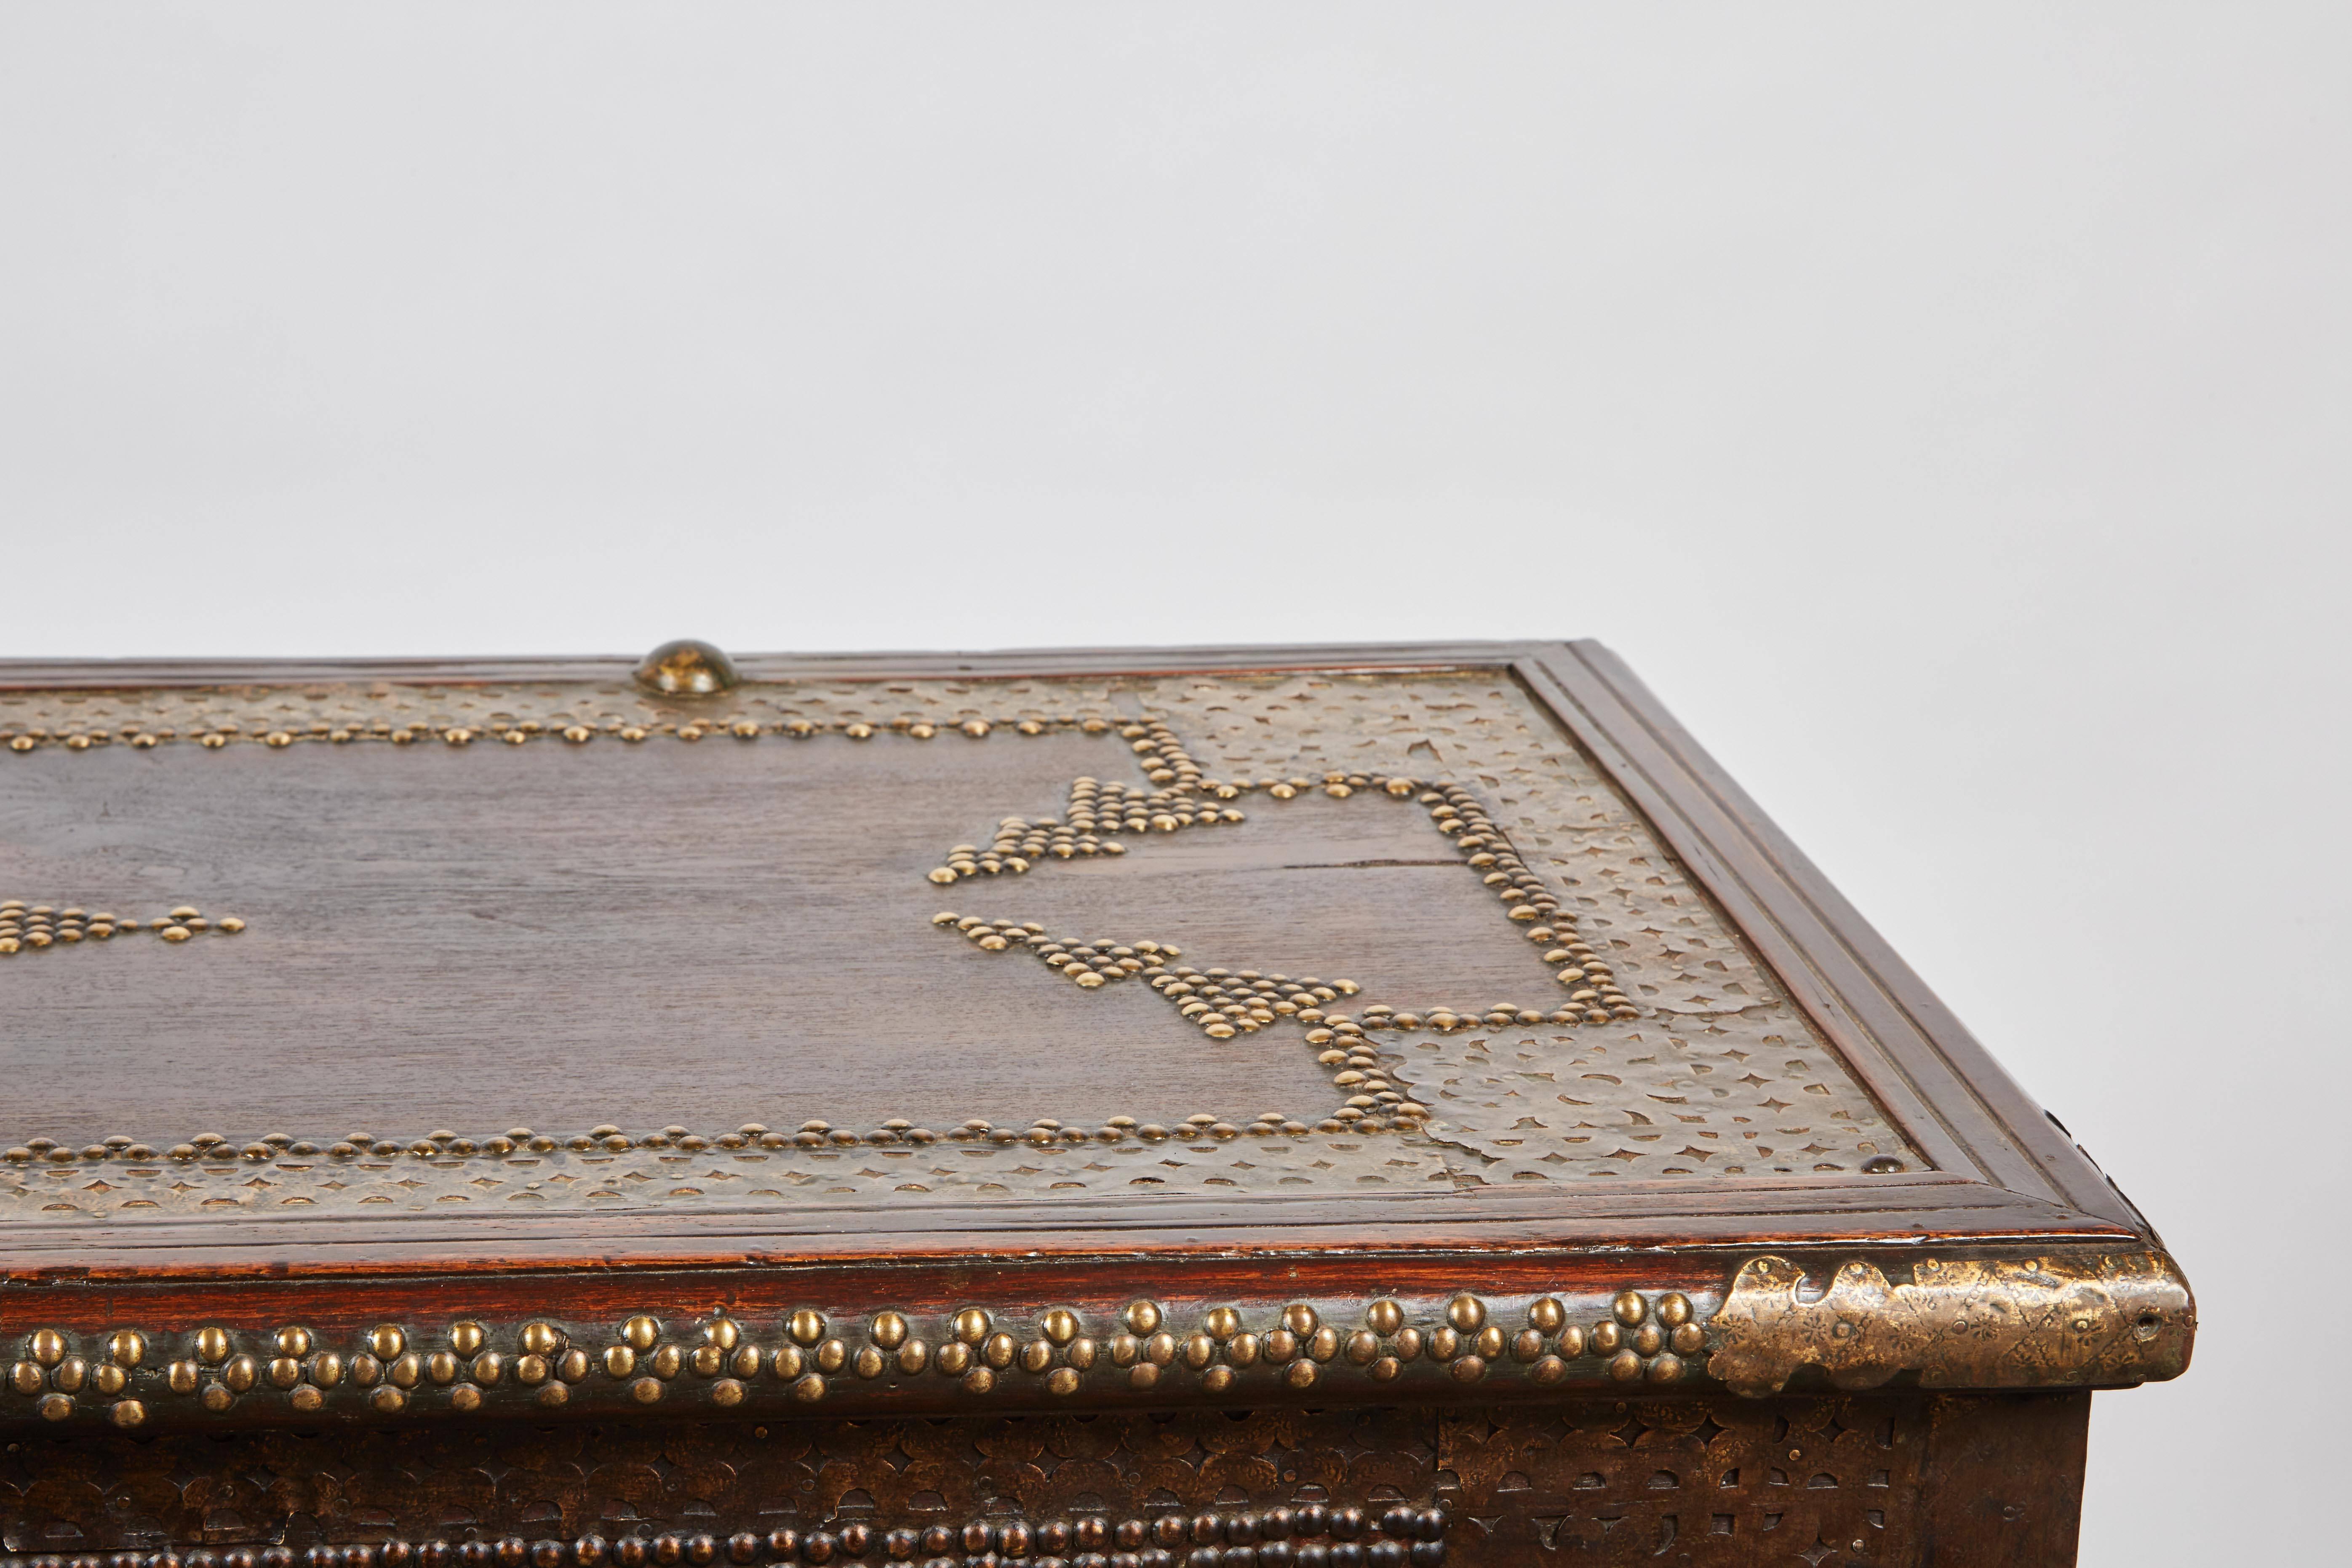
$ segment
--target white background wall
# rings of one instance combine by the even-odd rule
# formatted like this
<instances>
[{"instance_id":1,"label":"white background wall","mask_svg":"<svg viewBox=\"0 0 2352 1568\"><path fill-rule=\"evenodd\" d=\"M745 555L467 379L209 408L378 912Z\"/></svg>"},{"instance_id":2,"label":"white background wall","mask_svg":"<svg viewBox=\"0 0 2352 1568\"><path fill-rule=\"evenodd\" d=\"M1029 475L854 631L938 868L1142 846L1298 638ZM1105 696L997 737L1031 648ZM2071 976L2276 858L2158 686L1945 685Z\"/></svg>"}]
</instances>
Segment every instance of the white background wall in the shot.
<instances>
[{"instance_id":1,"label":"white background wall","mask_svg":"<svg viewBox=\"0 0 2352 1568\"><path fill-rule=\"evenodd\" d=\"M0 655L633 651L683 633L748 649L1592 635L1617 646L2159 1223L2200 1290L2205 1332L2186 1381L2097 1401L2083 1557L2093 1564L2323 1560L2342 1540L2321 1509L2339 1479L2345 1169L2347 436L2352 434L2352 12L2337 5L0 5Z\"/></svg>"}]
</instances>

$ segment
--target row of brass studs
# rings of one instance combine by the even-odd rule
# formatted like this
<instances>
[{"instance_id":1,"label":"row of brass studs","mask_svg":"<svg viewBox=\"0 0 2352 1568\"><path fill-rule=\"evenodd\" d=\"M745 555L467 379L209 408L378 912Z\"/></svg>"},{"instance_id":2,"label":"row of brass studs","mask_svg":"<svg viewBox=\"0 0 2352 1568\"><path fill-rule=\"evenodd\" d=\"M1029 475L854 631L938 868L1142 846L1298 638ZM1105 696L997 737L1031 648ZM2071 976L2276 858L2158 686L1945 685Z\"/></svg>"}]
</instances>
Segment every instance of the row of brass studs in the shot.
<instances>
[{"instance_id":1,"label":"row of brass studs","mask_svg":"<svg viewBox=\"0 0 2352 1568\"><path fill-rule=\"evenodd\" d=\"M974 1118L940 1133L898 1118L862 1132L812 1119L789 1134L750 1121L737 1131L706 1137L678 1125L634 1136L609 1123L563 1138L519 1128L477 1141L441 1128L408 1142L356 1131L327 1146L276 1131L241 1146L212 1131L162 1151L118 1133L80 1149L42 1136L0 1152L0 1160L17 1163L118 1161L133 1164L155 1161L266 1163L291 1158L446 1160L541 1155L557 1152L615 1154L632 1150L676 1149L686 1152L803 1150L859 1146L928 1145L941 1142L1045 1145L1268 1135L1276 1132L1296 1136L1313 1131L1387 1131L1376 1114L1352 1102L1336 1116L1344 1126L1310 1128L1271 1114L1240 1126L1203 1110L1171 1126L1118 1115L1092 1131L1044 1117L1025 1128L998 1126Z\"/></svg>"},{"instance_id":2,"label":"row of brass studs","mask_svg":"<svg viewBox=\"0 0 2352 1568\"><path fill-rule=\"evenodd\" d=\"M1024 947L1082 989L1097 989L1131 978L1141 978L1211 1038L1227 1039L1260 1029L1286 1017L1319 1026L1330 1017L1322 1007L1361 989L1351 980L1321 980L1170 964L1182 949L1145 940L1132 943L1051 938L1036 922L995 921L943 911L932 917L935 925L951 926L983 951L1001 952ZM1410 1100L1391 1082L1376 1054L1359 1037L1356 1049L1324 1049L1318 1059L1334 1070L1333 1082L1347 1099L1343 1106L1311 1127L1279 1111L1268 1111L1239 1127L1202 1112L1192 1121L1215 1137L1388 1130L1397 1122L1413 1123L1431 1115L1429 1109ZM1133 1118L1114 1117L1105 1126L1114 1138L1139 1128Z\"/></svg>"},{"instance_id":3,"label":"row of brass studs","mask_svg":"<svg viewBox=\"0 0 2352 1568\"><path fill-rule=\"evenodd\" d=\"M1118 731L1137 754L1154 790L1133 790L1124 784L1081 775L1070 787L1065 817L1031 820L1015 816L1001 819L988 850L971 845L954 846L944 864L928 874L932 882L945 886L975 876L1025 872L1049 854L1059 858L1124 854L1124 846L1110 836L1119 833L1174 832L1186 827L1239 824L1245 819L1243 811L1216 805L1215 799L1237 799L1251 784L1210 780L1166 723L1150 720L1125 724ZM1283 799L1297 792L1282 781L1267 780L1268 787L1281 786Z\"/></svg>"},{"instance_id":4,"label":"row of brass studs","mask_svg":"<svg viewBox=\"0 0 2352 1568\"><path fill-rule=\"evenodd\" d=\"M461 1414L481 1409L487 1390L511 1384L548 1408L568 1404L574 1387L600 1372L640 1405L659 1405L685 1373L708 1382L709 1401L725 1408L741 1405L761 1375L782 1384L795 1404L816 1405L840 1379L943 1377L971 1395L990 1394L1017 1370L1057 1397L1075 1394L1098 1368L1141 1392L1181 1367L1211 1394L1234 1390L1243 1371L1264 1366L1292 1392L1311 1389L1336 1363L1386 1384L1424 1358L1464 1384L1483 1382L1496 1367L1516 1363L1539 1385L1564 1382L1579 1359L1597 1360L1612 1380L1675 1384L1706 1345L1688 1298L1674 1291L1652 1300L1629 1289L1594 1324L1575 1323L1558 1297L1535 1300L1516 1331L1496 1321L1475 1293L1456 1294L1429 1331L1409 1324L1404 1306L1388 1298L1369 1303L1353 1329L1327 1322L1313 1306L1294 1302L1261 1332L1234 1307L1212 1308L1190 1334L1172 1332L1156 1301L1136 1300L1100 1339L1069 1308L1046 1310L1022 1334L1016 1319L966 1307L943 1322L936 1342L919 1334L908 1313L884 1310L846 1335L819 1310L801 1309L783 1319L781 1343L763 1351L732 1316L704 1320L690 1343L664 1339L662 1323L646 1313L628 1318L608 1345L583 1345L550 1321L523 1324L511 1350L491 1348L488 1330L470 1320L451 1324L442 1348L420 1348L404 1326L380 1323L349 1354L324 1347L309 1328L281 1327L252 1351L218 1325L196 1330L175 1352L156 1349L169 1336L122 1328L87 1355L54 1328L26 1335L7 1384L51 1422L69 1419L85 1390L115 1399L103 1411L118 1427L140 1427L150 1415L142 1394L194 1397L206 1413L226 1414L257 1388L283 1391L296 1413L320 1411L331 1389L350 1385L376 1415L399 1415L426 1387L447 1389L446 1408Z\"/></svg>"},{"instance_id":5,"label":"row of brass studs","mask_svg":"<svg viewBox=\"0 0 2352 1568\"><path fill-rule=\"evenodd\" d=\"M121 917L108 910L90 913L74 906L59 910L47 904L27 905L22 899L0 900L0 957L26 950L39 951L59 944L70 946L88 941L104 942L118 934L150 930L166 942L180 943L208 931L234 936L247 928L244 920L233 916L212 921L194 906L183 906L144 922L134 917Z\"/></svg>"},{"instance_id":6,"label":"row of brass studs","mask_svg":"<svg viewBox=\"0 0 2352 1568\"><path fill-rule=\"evenodd\" d=\"M229 724L187 733L126 723L115 733L96 730L54 733L40 726L1 734L13 752L29 752L48 744L80 752L118 742L141 750L187 739L214 751L245 742L281 750L301 742L411 743L430 738L460 747L485 737L517 745L544 737L583 745L604 735L635 743L664 734L689 742L719 733L748 742L773 734L799 740L836 733L859 742L889 732L929 741L948 729L978 740L1002 728L1027 737L1054 732L1107 733L1120 722L1096 715L1064 715L992 720L975 717L942 725L922 718L904 716L877 722L860 720L757 719L745 715L699 717L684 720L634 721L612 714L592 721L494 719L481 725L450 723L397 724L381 719L363 725L315 721L301 727L246 728Z\"/></svg>"},{"instance_id":7,"label":"row of brass studs","mask_svg":"<svg viewBox=\"0 0 2352 1568\"><path fill-rule=\"evenodd\" d=\"M1481 1009L1431 1008L1425 1015L1381 1005L1365 1007L1362 1027L1447 1032L1478 1026L1597 1024L1638 1016L1638 1010L1615 982L1612 967L1570 929L1574 921L1471 792L1454 784L1423 784L1410 777L1329 773L1321 780L1324 793L1339 799L1374 789L1398 799L1412 795L1504 904L1508 919L1530 926L1559 983L1570 990L1566 1005L1547 1011L1500 1001ZM940 886L983 875L1026 872L1044 858L1124 854L1124 845L1096 834L1163 832L1242 819L1242 814L1194 799L1196 792L1229 800L1255 786L1286 800L1314 785L1313 780L1208 781L1166 725L1155 721L1127 725L1119 732L1150 758L1149 777L1164 786L1148 795L1084 776L1073 783L1067 819L1004 817L988 851L960 844L928 878ZM1181 949L1141 941L1126 947L1104 942L1038 942L1045 930L1034 922L995 921L948 913L933 917L936 924L954 924L983 949L1028 944L1083 987L1093 988L1181 955ZM1228 1038L1275 1021L1266 1013L1306 1012L1293 988L1259 984L1259 996L1233 998L1231 1006L1193 1001L1195 974L1179 972L1172 984L1155 973L1153 985L1182 1002L1181 1010L1213 1037ZM1360 1033L1341 1018L1331 1021L1335 1035ZM1082 963L1058 956L1074 947ZM1287 996L1291 1008L1276 1006L1276 995ZM1342 1045L1328 1035L1318 1045Z\"/></svg>"},{"instance_id":8,"label":"row of brass studs","mask_svg":"<svg viewBox=\"0 0 2352 1568\"><path fill-rule=\"evenodd\" d=\"M646 1564L821 1564L877 1557L887 1562L922 1561L925 1568L1031 1563L1036 1568L1171 1568L1212 1562L1223 1568L1435 1568L1445 1561L1446 1514L1441 1510L1392 1505L1379 1510L1311 1503L1295 1507L1112 1520L1097 1515L1039 1522L972 1521L961 1526L879 1529L856 1520L805 1531L784 1526L762 1532L631 1535L612 1542L593 1533L574 1540L404 1541L335 1546L194 1549L185 1552L0 1557L0 1568L646 1568Z\"/></svg>"},{"instance_id":9,"label":"row of brass studs","mask_svg":"<svg viewBox=\"0 0 2352 1568\"><path fill-rule=\"evenodd\" d=\"M1439 831L1453 838L1457 850L1507 907L1507 919L1529 926L1528 938L1546 945L1545 961L1557 966L1556 979L1570 989L1569 1006L1550 1014L1549 1021L1600 1023L1637 1016L1639 1012L1615 984L1612 968L1570 930L1563 936L1557 928L1574 924L1540 878L1528 867L1502 830L1471 792L1456 784L1438 784L1417 796ZM1433 1009L1426 1025L1444 1032L1486 1025L1498 1027L1538 1021L1534 1011L1498 1002L1483 1013ZM1375 1026L1412 1029L1422 1024L1410 1014L1367 1008L1367 1023L1377 1015L1384 1019Z\"/></svg>"}]
</instances>

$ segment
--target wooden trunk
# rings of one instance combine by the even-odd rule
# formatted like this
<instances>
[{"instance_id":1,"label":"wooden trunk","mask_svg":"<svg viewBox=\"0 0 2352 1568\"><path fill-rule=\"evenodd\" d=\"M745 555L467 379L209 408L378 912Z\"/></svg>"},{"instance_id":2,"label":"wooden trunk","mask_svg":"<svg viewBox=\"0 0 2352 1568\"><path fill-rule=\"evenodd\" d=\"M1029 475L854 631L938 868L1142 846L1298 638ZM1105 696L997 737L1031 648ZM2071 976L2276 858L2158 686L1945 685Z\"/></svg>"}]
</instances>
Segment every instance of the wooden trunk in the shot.
<instances>
[{"instance_id":1,"label":"wooden trunk","mask_svg":"<svg viewBox=\"0 0 2352 1568\"><path fill-rule=\"evenodd\" d=\"M2073 1560L2090 1394L2186 1370L2194 1302L2147 1222L1604 649L1564 645L741 659L676 644L641 661L0 667L0 997L10 1093L2 1156L0 1568L534 1568L824 1563L1324 1568L1436 1563L2049 1564Z\"/></svg>"}]
</instances>

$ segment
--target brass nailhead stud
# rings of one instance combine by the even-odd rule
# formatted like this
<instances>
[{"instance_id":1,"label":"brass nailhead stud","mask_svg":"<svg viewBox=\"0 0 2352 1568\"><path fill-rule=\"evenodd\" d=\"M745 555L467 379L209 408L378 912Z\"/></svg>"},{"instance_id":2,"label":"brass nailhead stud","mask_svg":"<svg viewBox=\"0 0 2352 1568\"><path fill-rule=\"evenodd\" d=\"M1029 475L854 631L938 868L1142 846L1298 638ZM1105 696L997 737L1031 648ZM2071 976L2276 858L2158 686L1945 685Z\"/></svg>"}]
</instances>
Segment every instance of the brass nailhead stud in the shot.
<instances>
[{"instance_id":1,"label":"brass nailhead stud","mask_svg":"<svg viewBox=\"0 0 2352 1568\"><path fill-rule=\"evenodd\" d=\"M643 659L633 673L638 684L666 696L706 696L727 690L740 684L740 677L727 655L710 644L691 639L679 639L657 647Z\"/></svg>"}]
</instances>

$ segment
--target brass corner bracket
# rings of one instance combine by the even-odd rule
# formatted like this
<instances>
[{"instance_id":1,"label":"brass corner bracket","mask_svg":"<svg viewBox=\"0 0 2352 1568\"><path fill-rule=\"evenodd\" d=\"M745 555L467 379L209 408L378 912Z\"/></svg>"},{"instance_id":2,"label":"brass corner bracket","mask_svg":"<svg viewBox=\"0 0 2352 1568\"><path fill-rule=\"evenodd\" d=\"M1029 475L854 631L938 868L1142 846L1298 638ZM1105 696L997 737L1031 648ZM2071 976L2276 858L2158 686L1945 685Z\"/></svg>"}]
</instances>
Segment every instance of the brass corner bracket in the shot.
<instances>
[{"instance_id":1,"label":"brass corner bracket","mask_svg":"<svg viewBox=\"0 0 2352 1568\"><path fill-rule=\"evenodd\" d=\"M1710 1373L1738 1394L1759 1397L1777 1393L1805 1365L1818 1366L1842 1390L1873 1389L1908 1371L1923 1387L2002 1389L2128 1385L2180 1375L2188 1366L2195 1329L2195 1302L2179 1268L2161 1252L2109 1253L2083 1251L2013 1260L1944 1261L1923 1258L1911 1266L1911 1283L1895 1284L1872 1262L1846 1261L1819 1293L1808 1295L1805 1269L1781 1256L1754 1258L1739 1268L1722 1307L1709 1321Z\"/></svg>"}]
</instances>

